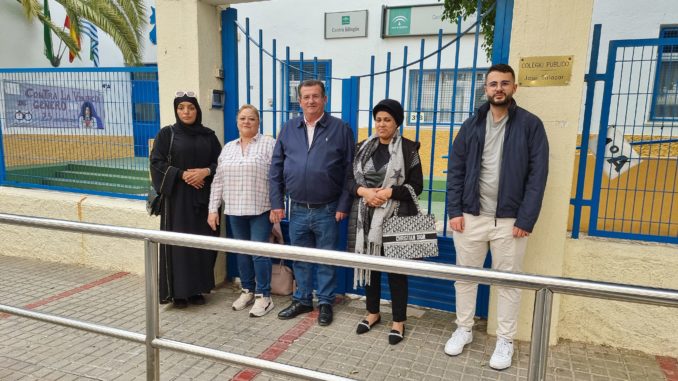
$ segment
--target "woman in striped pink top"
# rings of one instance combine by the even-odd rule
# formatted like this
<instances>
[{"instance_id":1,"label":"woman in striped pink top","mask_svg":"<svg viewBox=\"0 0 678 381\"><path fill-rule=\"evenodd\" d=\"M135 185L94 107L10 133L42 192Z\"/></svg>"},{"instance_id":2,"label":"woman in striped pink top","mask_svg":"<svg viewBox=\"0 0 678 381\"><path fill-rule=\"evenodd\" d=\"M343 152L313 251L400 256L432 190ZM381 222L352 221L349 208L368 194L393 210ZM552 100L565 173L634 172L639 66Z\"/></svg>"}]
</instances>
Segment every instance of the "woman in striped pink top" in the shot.
<instances>
[{"instance_id":1,"label":"woman in striped pink top","mask_svg":"<svg viewBox=\"0 0 678 381\"><path fill-rule=\"evenodd\" d=\"M208 223L214 231L218 228L220 217L218 211L222 205L234 238L253 241L267 242L272 228L269 216L271 206L269 196L269 183L268 176L275 140L259 132L259 111L253 105L244 105L239 110L237 116L237 125L240 137L226 144L218 160L218 165L212 185L209 206ZM242 310L254 303L249 312L251 317L261 317L273 309L273 303L270 296L270 287L272 263L268 257L237 254L238 268L242 286L242 293L232 305L233 310Z\"/></svg>"}]
</instances>

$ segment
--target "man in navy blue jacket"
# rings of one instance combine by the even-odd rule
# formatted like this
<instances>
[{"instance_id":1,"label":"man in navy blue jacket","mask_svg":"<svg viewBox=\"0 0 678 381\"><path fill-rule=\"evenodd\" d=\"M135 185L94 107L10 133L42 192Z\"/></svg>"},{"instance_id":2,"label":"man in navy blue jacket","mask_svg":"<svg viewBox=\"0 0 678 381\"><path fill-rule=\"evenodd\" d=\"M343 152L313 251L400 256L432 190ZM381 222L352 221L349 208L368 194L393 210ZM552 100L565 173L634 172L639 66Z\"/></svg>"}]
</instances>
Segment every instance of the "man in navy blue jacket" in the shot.
<instances>
[{"instance_id":1,"label":"man in navy blue jacket","mask_svg":"<svg viewBox=\"0 0 678 381\"><path fill-rule=\"evenodd\" d=\"M547 138L542 120L516 104L512 97L517 89L514 71L509 65L499 64L489 68L486 78L485 91L488 102L480 107L474 115L464 122L454 142L448 165L447 185L449 226L453 233L458 266L482 267L489 248L492 253L492 268L505 271L521 272L528 237L536 222L540 211L548 173L549 152ZM498 302L497 311L497 344L489 363L490 367L500 370L512 366L513 338L516 333L521 291L513 288L497 287ZM476 302L477 284L463 281L455 281L456 295L457 329L443 348L448 355L458 355L472 339L472 329Z\"/></svg>"},{"instance_id":2,"label":"man in navy blue jacket","mask_svg":"<svg viewBox=\"0 0 678 381\"><path fill-rule=\"evenodd\" d=\"M353 132L347 123L324 112L327 99L323 82L315 80L302 81L298 89L299 101L303 114L286 122L282 128L275 146L270 171L270 195L272 207L271 220L278 223L284 216L284 195L286 191L290 198L290 214L289 232L291 245L335 250L338 242L340 221L346 218L351 208L351 198L345 186L347 176L352 169L354 142ZM295 261L294 271L297 287L294 293L292 303L278 314L279 319L290 319L313 310L313 274L314 266L317 282L317 295L319 307L318 323L322 326L328 326L333 320L332 304L335 298L336 270L334 266Z\"/></svg>"}]
</instances>

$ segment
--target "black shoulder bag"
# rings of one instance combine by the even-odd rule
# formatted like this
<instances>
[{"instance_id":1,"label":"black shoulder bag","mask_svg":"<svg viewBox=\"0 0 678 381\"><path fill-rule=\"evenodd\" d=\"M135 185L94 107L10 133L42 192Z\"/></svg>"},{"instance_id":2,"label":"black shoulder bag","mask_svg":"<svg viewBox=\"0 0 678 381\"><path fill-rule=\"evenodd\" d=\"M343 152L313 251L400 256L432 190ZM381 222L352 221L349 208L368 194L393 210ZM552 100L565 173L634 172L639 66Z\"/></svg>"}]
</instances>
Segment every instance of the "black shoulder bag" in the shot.
<instances>
[{"instance_id":1,"label":"black shoulder bag","mask_svg":"<svg viewBox=\"0 0 678 381\"><path fill-rule=\"evenodd\" d=\"M162 211L162 207L164 196L156 191L152 184L149 188L148 194L146 202L146 207L147 211L150 216L156 216L160 215ZM174 137L174 133L170 125L171 135L171 139L169 148L168 153L168 168L171 164L171 156L172 148ZM160 189L162 189L164 184L165 179L167 175L168 170L166 170L161 184Z\"/></svg>"}]
</instances>

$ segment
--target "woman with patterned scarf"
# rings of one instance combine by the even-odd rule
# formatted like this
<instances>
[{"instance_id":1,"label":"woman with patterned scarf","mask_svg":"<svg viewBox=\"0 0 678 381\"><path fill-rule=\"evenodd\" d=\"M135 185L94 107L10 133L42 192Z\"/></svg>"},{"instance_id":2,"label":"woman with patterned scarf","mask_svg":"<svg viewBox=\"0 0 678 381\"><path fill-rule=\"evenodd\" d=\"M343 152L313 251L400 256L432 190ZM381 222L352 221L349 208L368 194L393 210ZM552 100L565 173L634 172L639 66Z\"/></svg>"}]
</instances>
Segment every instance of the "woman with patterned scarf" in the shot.
<instances>
[{"instance_id":1,"label":"woman with patterned scarf","mask_svg":"<svg viewBox=\"0 0 678 381\"><path fill-rule=\"evenodd\" d=\"M402 137L398 132L404 118L404 112L400 102L385 98L373 108L376 133L357 145L352 175L347 184L351 193L356 197L351 214L349 225L349 248L353 248L356 253L370 255L384 255L382 245L382 227L385 220L397 213L398 217L417 215L417 208L407 187L411 187L418 196L422 191L423 181L422 168L418 151L421 144ZM368 315L357 325L356 334L364 334L381 321L380 309L381 287L381 272L356 268L354 276L354 287L364 286L366 290L366 304ZM389 336L389 344L394 345L402 341L404 337L408 294L408 281L406 275L389 273L388 278L392 299L393 324Z\"/></svg>"}]
</instances>

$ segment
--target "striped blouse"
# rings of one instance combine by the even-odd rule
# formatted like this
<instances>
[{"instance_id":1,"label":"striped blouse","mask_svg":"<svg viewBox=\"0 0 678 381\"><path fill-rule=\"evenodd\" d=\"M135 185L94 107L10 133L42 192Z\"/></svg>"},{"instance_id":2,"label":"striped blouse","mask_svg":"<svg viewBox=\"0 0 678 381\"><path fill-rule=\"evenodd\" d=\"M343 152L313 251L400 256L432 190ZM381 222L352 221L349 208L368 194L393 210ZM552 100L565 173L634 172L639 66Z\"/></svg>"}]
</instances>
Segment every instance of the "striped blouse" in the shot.
<instances>
[{"instance_id":1,"label":"striped blouse","mask_svg":"<svg viewBox=\"0 0 678 381\"><path fill-rule=\"evenodd\" d=\"M218 165L211 189L209 208L210 213L217 212L223 201L225 215L242 216L259 215L271 209L269 194L269 171L275 142L274 138L258 133L247 146L243 153L240 138L227 143L222 151L218 160Z\"/></svg>"}]
</instances>

